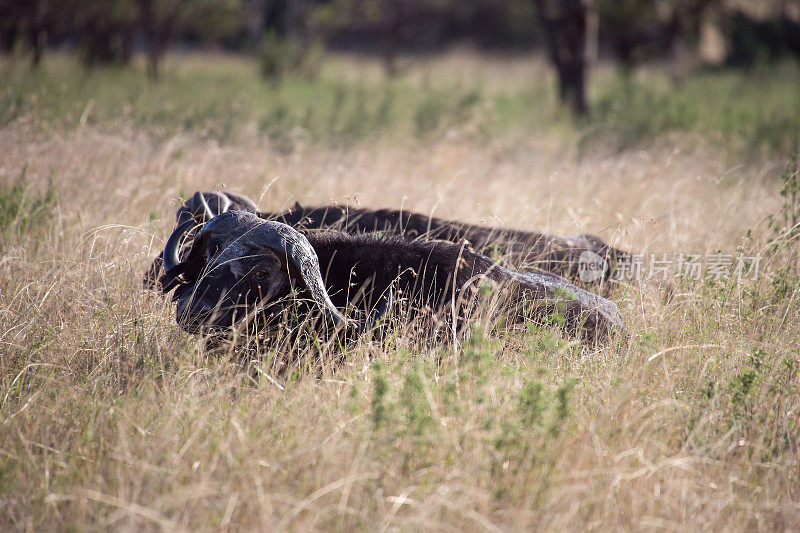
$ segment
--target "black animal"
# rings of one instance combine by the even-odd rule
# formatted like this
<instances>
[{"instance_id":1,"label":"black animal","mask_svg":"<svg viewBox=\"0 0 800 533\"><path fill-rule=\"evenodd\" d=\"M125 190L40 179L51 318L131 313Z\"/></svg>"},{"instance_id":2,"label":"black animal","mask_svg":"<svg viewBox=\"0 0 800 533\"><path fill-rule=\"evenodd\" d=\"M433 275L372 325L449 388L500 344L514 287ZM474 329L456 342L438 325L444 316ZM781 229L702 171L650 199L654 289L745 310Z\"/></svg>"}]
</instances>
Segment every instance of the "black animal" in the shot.
<instances>
[{"instance_id":1,"label":"black animal","mask_svg":"<svg viewBox=\"0 0 800 533\"><path fill-rule=\"evenodd\" d=\"M345 206L305 207L298 203L291 209L278 213L259 212L254 202L245 196L235 193L197 192L175 213L179 225L193 219L198 226L228 209L252 212L267 220L274 220L290 225L305 233L318 229L334 229L353 234L371 232L415 238L435 239L468 244L479 253L501 256L517 269L540 269L586 283L608 280L614 264L627 258L628 253L610 246L598 237L589 234L562 237L532 232L467 224L406 211L385 209L373 210ZM145 284L153 288L161 269L161 256L154 261L145 278ZM599 268L599 272L587 272L580 269L587 266ZM588 255L589 261L581 260Z\"/></svg>"},{"instance_id":2,"label":"black animal","mask_svg":"<svg viewBox=\"0 0 800 533\"><path fill-rule=\"evenodd\" d=\"M180 225L169 238L163 254L165 273L160 280L164 293L175 291L173 298L177 303L177 321L187 331L196 333L223 332L235 326L257 322L262 325L273 323L289 303L298 300L312 302L332 325L357 330L362 329L392 306L393 299L402 298L411 310L429 309L436 313L455 311L458 319L466 317L481 280L488 280L494 288L507 296L520 318L544 319L555 310L565 317L569 331L597 338L622 329L622 320L615 304L550 273L523 273L503 267L463 245L441 241L409 240L403 237L368 234L353 235L337 231L315 232L305 235L286 224L265 220L253 213L229 210L207 222L194 238L188 255L182 260L179 255L180 241L192 225L192 220ZM339 309L366 309L369 318L359 323L347 318Z\"/></svg>"},{"instance_id":3,"label":"black animal","mask_svg":"<svg viewBox=\"0 0 800 533\"><path fill-rule=\"evenodd\" d=\"M612 247L595 235L558 236L506 228L496 228L464 223L401 210L382 209L374 210L342 206L320 207L304 207L297 203L292 209L278 213L258 213L261 218L279 221L297 228L306 230L320 228L336 229L349 233L377 232L402 235L411 238L419 237L458 243L466 242L475 250L481 253L501 256L517 268L537 268L575 279L581 279L579 268L581 254L588 251L604 262L604 271L596 279L608 279L613 263L626 258L628 254Z\"/></svg>"}]
</instances>

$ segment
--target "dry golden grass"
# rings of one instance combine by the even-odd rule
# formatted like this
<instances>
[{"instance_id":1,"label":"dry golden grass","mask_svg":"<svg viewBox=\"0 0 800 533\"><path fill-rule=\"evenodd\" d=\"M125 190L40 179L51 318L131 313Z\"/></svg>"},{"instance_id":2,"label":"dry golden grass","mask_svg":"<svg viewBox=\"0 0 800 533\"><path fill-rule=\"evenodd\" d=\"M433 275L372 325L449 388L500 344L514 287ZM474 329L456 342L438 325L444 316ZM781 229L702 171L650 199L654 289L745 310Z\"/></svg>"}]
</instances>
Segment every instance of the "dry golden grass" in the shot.
<instances>
[{"instance_id":1,"label":"dry golden grass","mask_svg":"<svg viewBox=\"0 0 800 533\"><path fill-rule=\"evenodd\" d=\"M302 203L352 202L370 206L401 206L446 217L569 234L592 231L617 246L643 253L736 253L748 228L754 230L749 253L764 251L767 214L779 212L780 160L743 163L685 137L662 139L646 150L577 156L547 138L482 141L454 132L427 140L361 142L339 150L298 141L290 154L254 132L227 146L191 133L158 139L126 126L112 135L87 126L71 132L45 134L18 122L0 130L0 185L9 186L26 167L31 190L42 190L51 175L59 195L49 223L0 237L0 528L41 529L398 529L793 529L800 528L800 450L798 443L800 312L797 282L779 293L773 281L786 263L765 260L761 282L676 284L668 300L662 283L646 282L613 290L632 336L626 341L591 349L546 331L502 332L485 323L456 344L437 344L398 325L383 341L362 340L347 348L344 363L283 375L269 372L275 353L208 353L200 341L176 328L171 303L141 288L141 276L169 233L179 196L217 187L249 194L265 211Z\"/></svg>"}]
</instances>

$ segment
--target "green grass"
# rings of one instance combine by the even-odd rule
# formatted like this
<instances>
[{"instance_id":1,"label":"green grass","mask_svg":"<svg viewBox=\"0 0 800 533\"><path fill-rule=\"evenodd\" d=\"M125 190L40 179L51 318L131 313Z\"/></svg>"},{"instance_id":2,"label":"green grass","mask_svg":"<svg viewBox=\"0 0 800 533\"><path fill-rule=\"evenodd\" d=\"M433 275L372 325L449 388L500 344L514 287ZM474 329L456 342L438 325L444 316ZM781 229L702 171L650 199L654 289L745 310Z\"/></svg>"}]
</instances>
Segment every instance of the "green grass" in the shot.
<instances>
[{"instance_id":1,"label":"green grass","mask_svg":"<svg viewBox=\"0 0 800 533\"><path fill-rule=\"evenodd\" d=\"M616 76L600 77L595 105L595 121L600 135L612 134L623 148L668 132L693 132L716 141L729 149L756 152L790 154L800 148L800 94L796 89L800 84L800 69L796 63L785 63L751 72L736 70L716 70L700 71L676 85L658 71L644 71L645 81Z\"/></svg>"},{"instance_id":2,"label":"green grass","mask_svg":"<svg viewBox=\"0 0 800 533\"><path fill-rule=\"evenodd\" d=\"M76 128L83 124L112 129L126 123L162 136L177 131L201 132L223 141L232 140L240 129L251 124L278 141L285 141L299 130L313 141L340 143L389 132L427 132L440 125L462 120L476 100L459 98L451 102L448 88L431 89L421 92L411 85L400 82L373 84L342 80L335 68L328 69L315 80L289 76L281 84L268 83L259 76L256 63L244 60L197 62L166 69L163 77L157 84L149 81L140 69L107 68L85 73L72 57L50 57L42 69L33 72L14 62L3 64L0 76L7 80L0 93L0 124L4 125L25 116L41 129L61 131Z\"/></svg>"},{"instance_id":3,"label":"green grass","mask_svg":"<svg viewBox=\"0 0 800 533\"><path fill-rule=\"evenodd\" d=\"M56 195L52 177L48 181L46 190L35 192L30 189L26 178L27 168L24 169L11 185L0 184L0 244L13 235L26 233L35 229L46 222L51 216L56 203Z\"/></svg>"},{"instance_id":4,"label":"green grass","mask_svg":"<svg viewBox=\"0 0 800 533\"><path fill-rule=\"evenodd\" d=\"M748 72L739 70L705 70L673 83L665 73L653 67L626 78L612 69L603 69L593 83L593 114L587 121L575 121L556 105L552 79L511 80L499 90L483 90L480 79L467 86L444 77L419 81L408 75L391 81L345 76L340 63L331 60L313 80L288 74L281 83L269 83L260 77L256 59L176 59L156 84L148 80L140 66L128 68L111 67L85 72L73 56L53 55L35 72L23 62L6 58L0 65L0 78L6 80L0 90L0 126L25 117L43 130L65 131L87 124L114 129L125 123L164 136L179 131L198 132L228 142L245 126L251 125L288 147L298 136L337 145L382 136L425 136L451 128L464 128L486 139L511 131L555 134L591 146L599 144L616 150L639 146L670 132L695 133L735 152L788 154L797 149L800 136L800 68L792 62Z\"/></svg>"}]
</instances>

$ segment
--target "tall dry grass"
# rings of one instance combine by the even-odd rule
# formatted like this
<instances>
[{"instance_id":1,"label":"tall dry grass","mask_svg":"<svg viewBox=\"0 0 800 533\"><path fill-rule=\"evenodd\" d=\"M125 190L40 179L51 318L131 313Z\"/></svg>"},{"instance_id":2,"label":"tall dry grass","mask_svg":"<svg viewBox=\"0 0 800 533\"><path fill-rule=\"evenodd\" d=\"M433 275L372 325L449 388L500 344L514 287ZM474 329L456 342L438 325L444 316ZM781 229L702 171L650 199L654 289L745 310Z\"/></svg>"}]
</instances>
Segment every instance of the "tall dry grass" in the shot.
<instances>
[{"instance_id":1,"label":"tall dry grass","mask_svg":"<svg viewBox=\"0 0 800 533\"><path fill-rule=\"evenodd\" d=\"M608 346L588 347L545 329L507 331L482 321L456 343L436 342L396 322L382 339L365 339L325 354L343 359L335 365L309 361L291 372L274 372L276 359L304 354L276 352L267 344L260 351L206 350L202 342L175 327L172 304L141 287L141 277L170 230L179 196L217 187L249 194L265 211L303 203L353 202L371 206L400 206L445 217L568 234L592 231L615 245L642 253L768 253L767 216L781 211L779 158L745 162L683 136L662 139L641 150L576 156L548 137L482 140L452 132L425 140L375 140L337 149L299 140L290 153L256 132L242 133L237 144L222 144L196 133L154 136L123 123L114 134L87 125L71 131L42 132L19 121L0 129L0 185L11 186L24 170L32 199L53 183L56 193L47 217L23 229L12 220L0 236L0 522L2 529L422 529L797 529L800 524L798 284L786 255L765 257L759 282L644 283L618 286L610 294L622 310L632 337Z\"/></svg>"}]
</instances>

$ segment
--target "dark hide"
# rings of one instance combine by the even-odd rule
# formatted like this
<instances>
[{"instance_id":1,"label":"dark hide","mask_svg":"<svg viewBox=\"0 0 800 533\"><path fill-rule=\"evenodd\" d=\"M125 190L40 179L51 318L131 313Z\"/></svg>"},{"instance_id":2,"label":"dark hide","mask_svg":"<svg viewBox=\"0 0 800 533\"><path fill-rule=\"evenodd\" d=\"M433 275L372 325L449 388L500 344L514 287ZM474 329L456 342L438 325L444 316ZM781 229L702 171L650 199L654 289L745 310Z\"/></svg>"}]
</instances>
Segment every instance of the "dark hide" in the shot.
<instances>
[{"instance_id":1,"label":"dark hide","mask_svg":"<svg viewBox=\"0 0 800 533\"><path fill-rule=\"evenodd\" d=\"M379 232L402 235L409 238L421 238L459 243L466 242L477 252L502 258L517 269L537 268L580 281L579 260L582 253L589 251L606 261L601 279L608 280L614 263L626 259L629 254L610 246L597 236L587 234L563 237L505 228L496 228L458 222L406 211L385 209L373 210L342 206L320 207L304 207L297 203L294 208L280 213L257 213L262 218L280 221L301 230L325 228L334 229L348 233Z\"/></svg>"},{"instance_id":2,"label":"dark hide","mask_svg":"<svg viewBox=\"0 0 800 533\"><path fill-rule=\"evenodd\" d=\"M234 193L205 192L204 196L213 214L220 214L226 196L231 203L227 209L253 212L263 219L283 222L307 234L316 229L333 229L352 234L371 232L402 236L412 239L442 240L457 243L467 243L476 252L501 258L508 264L520 269L539 269L567 277L577 282L600 282L608 279L616 262L625 260L628 256L626 252L612 247L594 235L583 235L562 237L533 232L468 224L400 210L371 210L345 206L315 207L303 207L298 203L291 209L276 213L259 212L254 202L245 196ZM193 215L198 225L208 221L194 199L196 195L179 209L176 218L179 224ZM603 271L597 277L582 278L579 268L581 255L588 251ZM145 287L156 288L156 281L161 272L162 260L160 255L151 266L144 279Z\"/></svg>"},{"instance_id":3,"label":"dark hide","mask_svg":"<svg viewBox=\"0 0 800 533\"><path fill-rule=\"evenodd\" d=\"M402 237L367 234L352 235L340 232L310 232L305 236L316 257L327 294L335 307L348 314L354 309L372 309L382 295L393 292L408 305L412 312L428 308L438 314L455 308L459 319L464 318L481 278L490 281L495 293L502 292L522 319L544 320L557 309L566 319L567 329L574 334L581 332L590 337L603 337L622 328L622 321L615 303L578 287L561 277L543 272L520 272L503 267L462 245L441 241L411 240ZM191 332L221 331L254 319L253 311L275 318L283 303L292 299L293 287L303 291L308 285L308 276L299 272L279 251L259 244L264 241L263 235L279 226L283 232L290 227L265 221L249 213L231 211L213 218L198 234L187 257L160 279L164 292L176 289L173 299L178 302L177 319L180 325Z\"/></svg>"}]
</instances>

